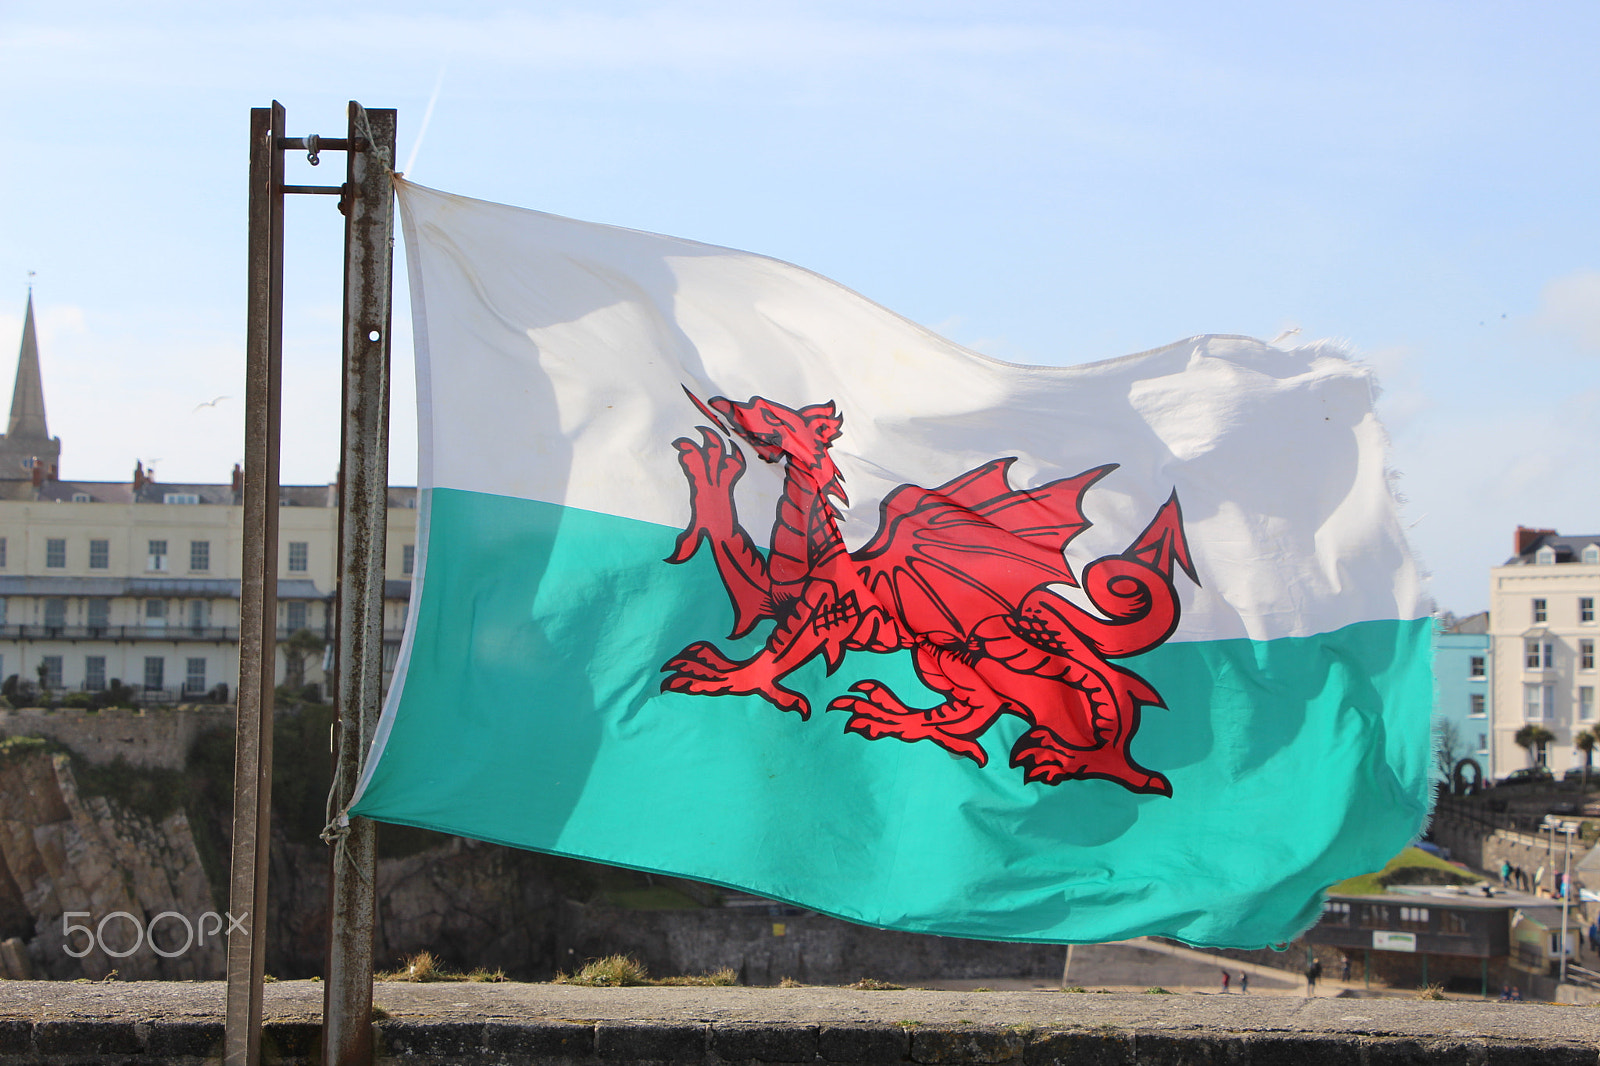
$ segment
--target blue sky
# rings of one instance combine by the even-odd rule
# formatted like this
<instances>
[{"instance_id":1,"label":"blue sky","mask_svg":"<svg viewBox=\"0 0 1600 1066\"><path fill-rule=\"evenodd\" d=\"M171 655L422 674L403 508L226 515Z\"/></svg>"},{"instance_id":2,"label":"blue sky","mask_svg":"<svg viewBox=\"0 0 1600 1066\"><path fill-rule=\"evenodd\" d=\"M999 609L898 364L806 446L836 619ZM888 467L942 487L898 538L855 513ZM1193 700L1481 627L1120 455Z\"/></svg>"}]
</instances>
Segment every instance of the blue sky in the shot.
<instances>
[{"instance_id":1,"label":"blue sky","mask_svg":"<svg viewBox=\"0 0 1600 1066\"><path fill-rule=\"evenodd\" d=\"M1408 523L1442 606L1462 613L1488 606L1487 567L1505 560L1517 523L1600 532L1594 465L1600 453L1600 156L1592 133L1600 8L1591 4L1379 3L638 3L277 5L0 3L0 346L14 352L30 270L35 271L47 394L67 478L123 478L143 458L166 480L222 480L240 456L247 109L282 99L294 133L342 134L347 99L400 110L400 155L417 181L468 195L758 251L811 267L960 342L1009 361L1065 364L1116 356L1208 332L1339 339L1378 369ZM288 214L284 477L325 482L335 468L340 218L325 198L297 200ZM397 372L394 479L415 478L409 372ZM341 181L341 156L314 171L296 159L290 181ZM410 350L403 291L397 294L397 338ZM437 84L438 99L420 146L416 135Z\"/></svg>"}]
</instances>

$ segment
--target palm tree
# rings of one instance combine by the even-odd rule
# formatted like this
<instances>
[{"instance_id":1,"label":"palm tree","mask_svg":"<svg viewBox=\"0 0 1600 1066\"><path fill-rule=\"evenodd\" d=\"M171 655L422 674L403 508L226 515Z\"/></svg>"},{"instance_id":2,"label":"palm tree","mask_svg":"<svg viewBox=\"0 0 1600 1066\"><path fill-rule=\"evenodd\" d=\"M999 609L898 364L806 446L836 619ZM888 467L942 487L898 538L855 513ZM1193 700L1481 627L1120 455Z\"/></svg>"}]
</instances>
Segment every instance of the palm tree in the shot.
<instances>
[{"instance_id":1,"label":"palm tree","mask_svg":"<svg viewBox=\"0 0 1600 1066\"><path fill-rule=\"evenodd\" d=\"M1574 746L1583 753L1584 759L1582 782L1581 788L1583 792L1587 793L1588 780L1592 765L1593 754L1597 739L1595 732L1591 729L1580 732L1574 737Z\"/></svg>"},{"instance_id":2,"label":"palm tree","mask_svg":"<svg viewBox=\"0 0 1600 1066\"><path fill-rule=\"evenodd\" d=\"M1527 724L1517 731L1514 737L1514 742L1528 751L1530 768L1535 764L1536 750L1542 748L1555 739L1555 735L1549 730L1541 725L1535 724Z\"/></svg>"}]
</instances>

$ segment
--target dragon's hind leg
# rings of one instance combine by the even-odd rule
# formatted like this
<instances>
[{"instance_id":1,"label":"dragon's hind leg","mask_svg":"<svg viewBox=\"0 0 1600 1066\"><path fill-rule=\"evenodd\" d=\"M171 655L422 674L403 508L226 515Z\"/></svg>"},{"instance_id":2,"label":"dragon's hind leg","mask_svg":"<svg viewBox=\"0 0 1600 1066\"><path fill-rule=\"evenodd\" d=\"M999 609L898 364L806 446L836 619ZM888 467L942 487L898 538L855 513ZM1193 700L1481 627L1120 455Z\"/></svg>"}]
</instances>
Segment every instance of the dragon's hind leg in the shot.
<instances>
[{"instance_id":1,"label":"dragon's hind leg","mask_svg":"<svg viewBox=\"0 0 1600 1066\"><path fill-rule=\"evenodd\" d=\"M928 739L951 753L972 759L980 766L987 764L987 755L976 739L1005 708L990 688L981 682L969 663L957 651L926 645L918 646L913 656L920 679L931 688L947 695L946 701L930 709L908 707L886 685L869 679L851 686L852 695L838 697L829 704L829 710L844 710L852 714L844 729L874 740L890 736L909 742Z\"/></svg>"},{"instance_id":2,"label":"dragon's hind leg","mask_svg":"<svg viewBox=\"0 0 1600 1066\"><path fill-rule=\"evenodd\" d=\"M1067 779L1100 778L1114 781L1137 793L1172 795L1171 785L1163 775L1148 770L1134 763L1124 746L1114 745L1088 750L1077 749L1065 745L1049 730L1035 727L1022 735L1011 750L1011 766L1023 769L1026 780L1055 784Z\"/></svg>"}]
</instances>

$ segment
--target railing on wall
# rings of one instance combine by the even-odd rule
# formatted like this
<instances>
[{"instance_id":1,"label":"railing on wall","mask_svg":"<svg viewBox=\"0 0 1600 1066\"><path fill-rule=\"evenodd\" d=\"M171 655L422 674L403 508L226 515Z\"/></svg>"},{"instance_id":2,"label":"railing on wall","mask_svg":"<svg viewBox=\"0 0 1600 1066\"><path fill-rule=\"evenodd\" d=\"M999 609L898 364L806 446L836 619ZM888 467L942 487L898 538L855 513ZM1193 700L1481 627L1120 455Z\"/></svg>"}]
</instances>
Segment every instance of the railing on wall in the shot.
<instances>
[{"instance_id":1,"label":"railing on wall","mask_svg":"<svg viewBox=\"0 0 1600 1066\"><path fill-rule=\"evenodd\" d=\"M176 624L163 626L133 625L53 625L32 623L0 625L0 641L38 641L55 640L78 641L99 641L238 642L239 628L232 626L197 626ZM279 640L287 639L296 630L280 626L278 633Z\"/></svg>"}]
</instances>

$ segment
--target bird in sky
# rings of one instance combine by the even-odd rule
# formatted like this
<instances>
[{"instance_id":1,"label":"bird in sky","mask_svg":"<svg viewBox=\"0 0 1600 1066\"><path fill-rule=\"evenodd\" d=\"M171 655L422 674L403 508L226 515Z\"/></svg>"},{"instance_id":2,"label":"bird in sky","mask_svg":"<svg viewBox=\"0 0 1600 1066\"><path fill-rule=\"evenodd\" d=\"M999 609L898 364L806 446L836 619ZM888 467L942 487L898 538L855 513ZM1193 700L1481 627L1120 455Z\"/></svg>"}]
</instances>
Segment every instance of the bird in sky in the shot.
<instances>
[{"instance_id":1,"label":"bird in sky","mask_svg":"<svg viewBox=\"0 0 1600 1066\"><path fill-rule=\"evenodd\" d=\"M202 408L214 407L223 400L230 399L230 396L216 396L213 400L197 404L192 413L198 413Z\"/></svg>"}]
</instances>

